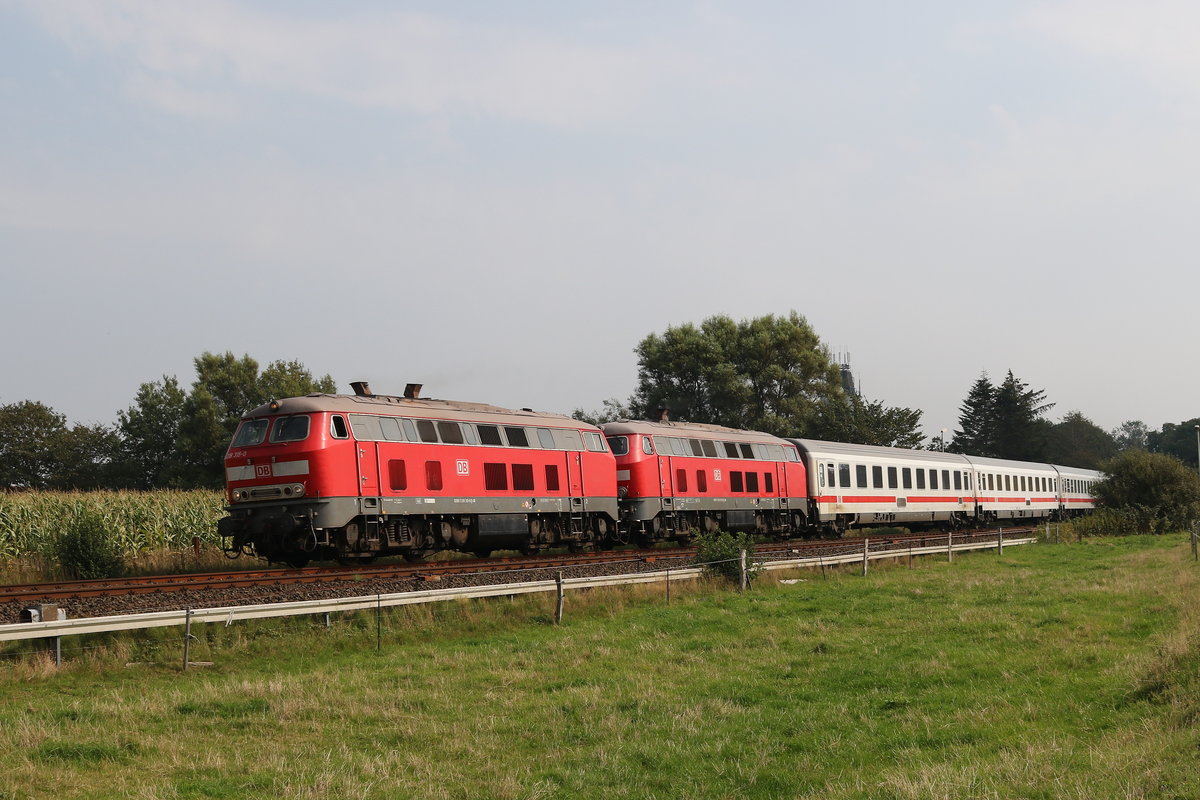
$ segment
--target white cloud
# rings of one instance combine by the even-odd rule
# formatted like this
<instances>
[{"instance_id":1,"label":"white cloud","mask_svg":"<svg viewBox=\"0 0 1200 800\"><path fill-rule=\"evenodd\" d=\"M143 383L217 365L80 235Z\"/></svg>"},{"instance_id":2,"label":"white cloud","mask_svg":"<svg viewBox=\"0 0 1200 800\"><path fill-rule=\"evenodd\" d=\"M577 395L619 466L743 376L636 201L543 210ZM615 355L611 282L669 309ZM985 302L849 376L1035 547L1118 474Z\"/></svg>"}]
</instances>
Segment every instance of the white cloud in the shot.
<instances>
[{"instance_id":1,"label":"white cloud","mask_svg":"<svg viewBox=\"0 0 1200 800\"><path fill-rule=\"evenodd\" d=\"M177 114L226 112L232 100L218 98L214 87L283 90L332 98L350 104L425 113L485 114L548 125L577 125L626 115L681 68L681 62L652 46L628 47L571 41L521 26L472 24L423 14L403 12L319 20L261 13L230 2L197 3L142 0L96 3L85 0L67 0L51 3L29 3L29 10L45 28L83 54L98 53L128 64L130 94Z\"/></svg>"}]
</instances>

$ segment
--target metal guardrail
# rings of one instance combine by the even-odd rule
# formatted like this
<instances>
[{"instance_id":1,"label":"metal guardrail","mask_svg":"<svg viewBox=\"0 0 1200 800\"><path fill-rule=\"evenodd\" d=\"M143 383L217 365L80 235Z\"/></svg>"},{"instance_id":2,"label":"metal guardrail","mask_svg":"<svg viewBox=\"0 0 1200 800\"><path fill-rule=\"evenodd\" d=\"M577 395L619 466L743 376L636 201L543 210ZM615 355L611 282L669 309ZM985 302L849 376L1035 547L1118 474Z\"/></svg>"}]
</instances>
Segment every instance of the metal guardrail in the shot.
<instances>
[{"instance_id":1,"label":"metal guardrail","mask_svg":"<svg viewBox=\"0 0 1200 800\"><path fill-rule=\"evenodd\" d=\"M660 571L596 577L585 577L468 587L269 604L179 610L112 616L0 625L0 641L13 641L172 626L201 622L232 624L236 621L371 609L463 599L483 598L610 586L642 584L697 577L704 571L701 566ZM948 546L903 547L872 552L866 549L844 554L766 561L762 566L766 570L830 566L874 560L998 548L998 542L969 542ZM1036 538L1003 540L1004 547L1036 542Z\"/></svg>"}]
</instances>

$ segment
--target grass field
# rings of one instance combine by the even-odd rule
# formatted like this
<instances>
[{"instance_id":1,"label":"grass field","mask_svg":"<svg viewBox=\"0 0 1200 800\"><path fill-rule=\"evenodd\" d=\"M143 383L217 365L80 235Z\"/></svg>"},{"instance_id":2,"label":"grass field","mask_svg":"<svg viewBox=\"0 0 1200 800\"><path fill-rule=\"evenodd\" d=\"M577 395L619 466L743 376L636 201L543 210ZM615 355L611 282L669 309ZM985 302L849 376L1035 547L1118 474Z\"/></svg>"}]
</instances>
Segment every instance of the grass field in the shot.
<instances>
[{"instance_id":1,"label":"grass field","mask_svg":"<svg viewBox=\"0 0 1200 800\"><path fill-rule=\"evenodd\" d=\"M563 626L552 625L550 597L411 608L385 616L381 650L371 614L334 621L332 630L307 619L200 629L192 658L213 660L214 667L179 673L179 630L109 641L101 651L73 655L64 671L27 661L0 665L0 724L9 746L0 751L0 797L245 798L1199 798L1200 570L1179 537L1089 540L1082 544L1033 546L918 563L915 569L873 566L871 575L800 573L798 585L777 585L771 576L742 596L714 582L674 591L670 607L651 589L570 594Z\"/></svg>"}]
</instances>

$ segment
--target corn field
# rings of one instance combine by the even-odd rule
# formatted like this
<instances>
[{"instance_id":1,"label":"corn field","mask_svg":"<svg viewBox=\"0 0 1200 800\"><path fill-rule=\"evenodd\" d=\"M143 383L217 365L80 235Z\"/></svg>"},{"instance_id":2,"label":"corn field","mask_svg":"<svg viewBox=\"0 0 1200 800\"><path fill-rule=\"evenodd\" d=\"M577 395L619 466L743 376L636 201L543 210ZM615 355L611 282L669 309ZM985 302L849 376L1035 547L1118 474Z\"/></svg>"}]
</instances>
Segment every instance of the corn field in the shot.
<instances>
[{"instance_id":1,"label":"corn field","mask_svg":"<svg viewBox=\"0 0 1200 800\"><path fill-rule=\"evenodd\" d=\"M215 544L219 542L216 530L217 521L224 515L222 493L214 491L181 491L128 492L122 491L0 493L0 559L7 559L49 555L60 532L68 522L84 517L96 518L117 542L122 552L131 555L148 550L189 548L195 535L204 543Z\"/></svg>"}]
</instances>

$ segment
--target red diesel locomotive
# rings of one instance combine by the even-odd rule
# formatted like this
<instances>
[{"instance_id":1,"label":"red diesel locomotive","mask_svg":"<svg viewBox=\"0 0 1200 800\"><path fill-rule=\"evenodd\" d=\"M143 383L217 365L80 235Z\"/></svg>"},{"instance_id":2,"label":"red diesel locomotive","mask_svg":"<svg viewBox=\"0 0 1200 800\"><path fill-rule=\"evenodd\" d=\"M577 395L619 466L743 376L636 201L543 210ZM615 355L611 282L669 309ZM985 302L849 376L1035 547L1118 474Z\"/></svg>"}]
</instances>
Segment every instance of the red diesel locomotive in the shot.
<instances>
[{"instance_id":1,"label":"red diesel locomotive","mask_svg":"<svg viewBox=\"0 0 1200 800\"><path fill-rule=\"evenodd\" d=\"M807 505L805 470L794 444L769 434L704 424L667 422L665 414L660 422L624 421L601 425L616 459L621 529L630 531L640 545L662 540L686 541L693 531L743 531L784 536L804 531Z\"/></svg>"},{"instance_id":2,"label":"red diesel locomotive","mask_svg":"<svg viewBox=\"0 0 1200 800\"><path fill-rule=\"evenodd\" d=\"M532 552L552 546L576 547L612 541L618 514L615 462L598 427L560 415L503 409L488 405L419 398L420 385L410 385L402 397L373 395L365 383L353 383L355 395L316 395L274 401L246 413L225 456L228 513L218 527L231 557L245 553L298 566L312 559L363 560L394 553L414 559L447 548L485 555L498 548Z\"/></svg>"}]
</instances>

